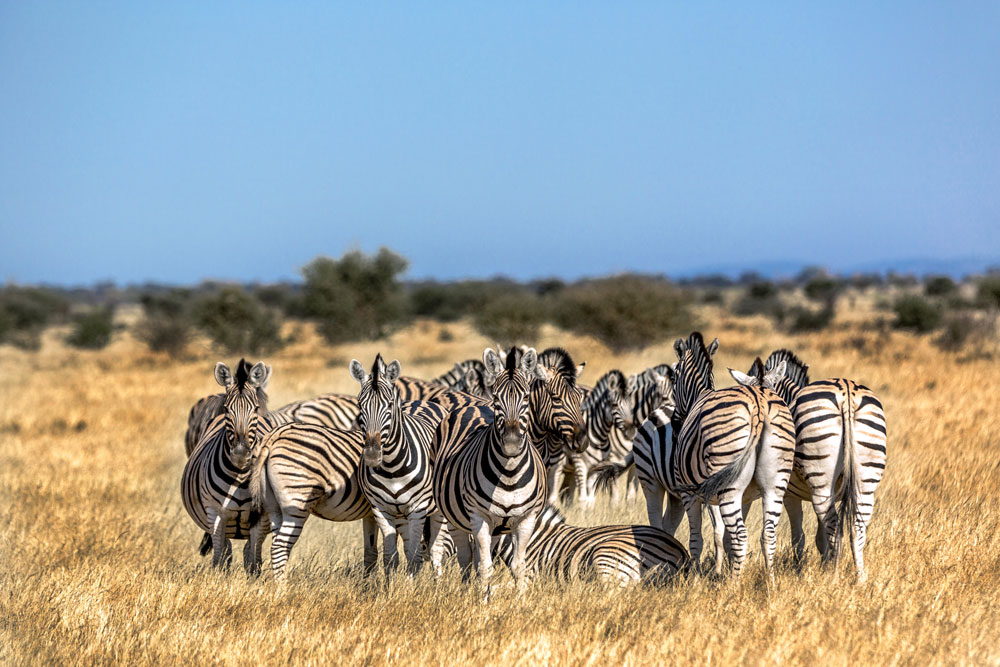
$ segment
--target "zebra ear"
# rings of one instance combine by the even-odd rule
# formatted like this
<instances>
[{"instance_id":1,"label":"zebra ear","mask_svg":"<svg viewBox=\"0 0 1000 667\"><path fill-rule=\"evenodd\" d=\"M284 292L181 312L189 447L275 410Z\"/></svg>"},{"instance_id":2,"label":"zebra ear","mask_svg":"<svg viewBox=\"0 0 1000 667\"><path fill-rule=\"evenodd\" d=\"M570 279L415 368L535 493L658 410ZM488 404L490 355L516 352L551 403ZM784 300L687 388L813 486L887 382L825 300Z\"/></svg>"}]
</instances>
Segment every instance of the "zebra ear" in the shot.
<instances>
[{"instance_id":1,"label":"zebra ear","mask_svg":"<svg viewBox=\"0 0 1000 667\"><path fill-rule=\"evenodd\" d=\"M266 389L269 383L272 371L272 366L265 366L266 372L263 382L259 386L260 389Z\"/></svg>"},{"instance_id":2,"label":"zebra ear","mask_svg":"<svg viewBox=\"0 0 1000 667\"><path fill-rule=\"evenodd\" d=\"M714 356L719 346L719 341L716 337L712 342L707 348L709 356Z\"/></svg>"},{"instance_id":3,"label":"zebra ear","mask_svg":"<svg viewBox=\"0 0 1000 667\"><path fill-rule=\"evenodd\" d=\"M269 371L266 365L262 362L257 362L251 369L248 378L248 383L255 388L261 388L267 383L269 375Z\"/></svg>"},{"instance_id":4,"label":"zebra ear","mask_svg":"<svg viewBox=\"0 0 1000 667\"><path fill-rule=\"evenodd\" d=\"M350 362L349 369L352 377L360 383L364 383L366 376L364 368L358 360L355 359Z\"/></svg>"},{"instance_id":5,"label":"zebra ear","mask_svg":"<svg viewBox=\"0 0 1000 667\"><path fill-rule=\"evenodd\" d=\"M491 387L495 382L497 376L504 370L504 362L496 349L492 348L485 348L483 355L483 360L485 368L484 373L484 383L487 387Z\"/></svg>"},{"instance_id":6,"label":"zebra ear","mask_svg":"<svg viewBox=\"0 0 1000 667\"><path fill-rule=\"evenodd\" d=\"M669 378L654 371L652 374L652 381L656 384L658 392L664 398L669 397L672 387L672 383Z\"/></svg>"},{"instance_id":7,"label":"zebra ear","mask_svg":"<svg viewBox=\"0 0 1000 667\"><path fill-rule=\"evenodd\" d=\"M676 355L679 361L681 359L685 350L685 342L683 338L678 338L674 344L674 350Z\"/></svg>"},{"instance_id":8,"label":"zebra ear","mask_svg":"<svg viewBox=\"0 0 1000 667\"><path fill-rule=\"evenodd\" d=\"M218 384L227 390L235 384L235 381L231 371L227 365L222 362L218 362L215 368L214 376Z\"/></svg>"},{"instance_id":9,"label":"zebra ear","mask_svg":"<svg viewBox=\"0 0 1000 667\"><path fill-rule=\"evenodd\" d=\"M751 387L752 386L757 386L761 383L758 378L745 374L740 371L730 368L729 367L729 372L735 381L740 385Z\"/></svg>"},{"instance_id":10,"label":"zebra ear","mask_svg":"<svg viewBox=\"0 0 1000 667\"><path fill-rule=\"evenodd\" d=\"M384 374L386 378L390 383L394 382L400 376L401 370L401 366L398 360L393 360L384 370Z\"/></svg>"},{"instance_id":11,"label":"zebra ear","mask_svg":"<svg viewBox=\"0 0 1000 667\"><path fill-rule=\"evenodd\" d=\"M625 389L626 393L630 394L634 393L637 389L638 385L638 374L634 374L629 376L627 380Z\"/></svg>"},{"instance_id":12,"label":"zebra ear","mask_svg":"<svg viewBox=\"0 0 1000 667\"><path fill-rule=\"evenodd\" d=\"M546 369L538 363L537 351L533 348L528 348L524 353L520 361L519 369L530 379L538 379L544 382L548 380L548 375Z\"/></svg>"},{"instance_id":13,"label":"zebra ear","mask_svg":"<svg viewBox=\"0 0 1000 667\"><path fill-rule=\"evenodd\" d=\"M766 388L774 389L785 375L787 368L787 364L785 360L783 360L771 371L764 375L762 383Z\"/></svg>"},{"instance_id":14,"label":"zebra ear","mask_svg":"<svg viewBox=\"0 0 1000 667\"><path fill-rule=\"evenodd\" d=\"M575 378L579 378L582 373L583 372L586 365L586 361L584 361L579 364L576 368L575 373Z\"/></svg>"}]
</instances>

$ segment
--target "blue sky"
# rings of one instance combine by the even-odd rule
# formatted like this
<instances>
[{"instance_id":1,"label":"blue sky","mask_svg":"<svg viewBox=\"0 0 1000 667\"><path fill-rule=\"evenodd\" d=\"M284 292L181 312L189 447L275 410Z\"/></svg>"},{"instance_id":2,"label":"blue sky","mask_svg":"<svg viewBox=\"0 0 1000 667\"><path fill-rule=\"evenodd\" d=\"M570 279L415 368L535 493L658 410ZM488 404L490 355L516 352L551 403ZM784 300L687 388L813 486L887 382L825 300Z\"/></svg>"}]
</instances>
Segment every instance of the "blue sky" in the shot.
<instances>
[{"instance_id":1,"label":"blue sky","mask_svg":"<svg viewBox=\"0 0 1000 667\"><path fill-rule=\"evenodd\" d=\"M411 260L410 277L591 275L630 270L675 274L708 267L798 262L848 268L894 258L1000 257L1000 4L994 3L681 3L215 3L6 3L0 13L0 281L70 283L292 278L313 256L388 245Z\"/></svg>"}]
</instances>

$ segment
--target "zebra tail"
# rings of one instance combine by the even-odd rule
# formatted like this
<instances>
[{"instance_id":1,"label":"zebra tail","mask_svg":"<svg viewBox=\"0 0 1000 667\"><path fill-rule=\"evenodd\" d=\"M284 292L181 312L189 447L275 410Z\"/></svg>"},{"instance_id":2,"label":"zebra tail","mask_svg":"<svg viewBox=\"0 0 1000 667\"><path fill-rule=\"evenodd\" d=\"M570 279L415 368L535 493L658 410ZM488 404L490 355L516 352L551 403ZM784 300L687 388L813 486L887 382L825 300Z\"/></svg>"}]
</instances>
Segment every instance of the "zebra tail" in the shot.
<instances>
[{"instance_id":1,"label":"zebra tail","mask_svg":"<svg viewBox=\"0 0 1000 667\"><path fill-rule=\"evenodd\" d=\"M712 498L716 498L721 491L734 485L750 459L757 451L763 438L764 432L767 428L766 422L762 418L752 430L746 446L737 459L732 462L697 485L683 487L679 490L690 492L707 504Z\"/></svg>"},{"instance_id":2,"label":"zebra tail","mask_svg":"<svg viewBox=\"0 0 1000 667\"><path fill-rule=\"evenodd\" d=\"M588 473L587 480L588 486L595 489L604 492L609 492L619 477L634 465L634 459L633 452L629 451L626 455L623 463L616 463L608 461L602 462L593 466Z\"/></svg>"},{"instance_id":3,"label":"zebra tail","mask_svg":"<svg viewBox=\"0 0 1000 667\"><path fill-rule=\"evenodd\" d=\"M256 511L264 511L264 500L266 495L268 480L267 482L266 464L269 453L269 448L264 445L254 458L249 485L253 506Z\"/></svg>"},{"instance_id":4,"label":"zebra tail","mask_svg":"<svg viewBox=\"0 0 1000 667\"><path fill-rule=\"evenodd\" d=\"M837 520L837 552L835 556L839 558L843 545L843 538L846 533L853 536L855 522L858 512L858 500L860 496L859 483L860 479L854 439L854 412L853 397L848 389L847 397L841 408L842 422L843 426L842 435L842 449L844 465L842 486L839 492L839 508Z\"/></svg>"}]
</instances>

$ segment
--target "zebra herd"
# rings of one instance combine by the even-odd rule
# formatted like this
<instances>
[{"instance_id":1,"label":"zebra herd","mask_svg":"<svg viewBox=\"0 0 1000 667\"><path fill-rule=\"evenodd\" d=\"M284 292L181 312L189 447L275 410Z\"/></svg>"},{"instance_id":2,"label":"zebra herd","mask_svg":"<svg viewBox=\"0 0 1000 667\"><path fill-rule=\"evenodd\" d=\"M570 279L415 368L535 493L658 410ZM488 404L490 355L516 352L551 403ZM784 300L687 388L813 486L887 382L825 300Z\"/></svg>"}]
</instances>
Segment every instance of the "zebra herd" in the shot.
<instances>
[{"instance_id":1,"label":"zebra herd","mask_svg":"<svg viewBox=\"0 0 1000 667\"><path fill-rule=\"evenodd\" d=\"M700 563L702 507L707 505L714 527L716 572L728 558L739 577L749 548L745 518L751 502L761 497L763 514L761 544L767 575L773 580L776 528L783 507L790 517L794 558L803 559L802 500L811 501L818 519L816 543L824 562L837 558L847 527L858 579L865 581L863 550L875 492L885 466L886 434L883 408L872 391L846 378L809 382L807 366L788 350L779 350L744 373L729 369L738 385L716 390L712 364L719 341L706 345L700 332L675 342L676 364L661 364L629 377L615 369L603 375L591 389L577 383L583 368L562 348L486 348L482 360L467 360L430 382L402 375L398 360L387 364L379 354L368 368L355 359L348 368L360 387L357 395L328 394L270 410L265 392L272 370L263 363L216 364L215 378L225 391L203 398L190 410L186 440L188 459L180 482L184 507L204 534L201 550L217 568L231 561L233 539L244 540L244 567L249 574L260 573L264 538L271 532L271 565L275 579L284 581L289 557L308 517L363 522L364 573L375 570L380 536L386 573L399 568L398 541L402 539L407 572L413 575L428 558L437 576L452 553L467 577L474 565L486 596L496 559L506 563L519 590L543 571L565 578L585 573L624 584L641 579L669 577ZM589 508L598 489L616 489L615 479L627 472L644 493L650 526L570 527L555 506L561 494ZM687 551L673 536L685 513L691 526Z\"/></svg>"}]
</instances>

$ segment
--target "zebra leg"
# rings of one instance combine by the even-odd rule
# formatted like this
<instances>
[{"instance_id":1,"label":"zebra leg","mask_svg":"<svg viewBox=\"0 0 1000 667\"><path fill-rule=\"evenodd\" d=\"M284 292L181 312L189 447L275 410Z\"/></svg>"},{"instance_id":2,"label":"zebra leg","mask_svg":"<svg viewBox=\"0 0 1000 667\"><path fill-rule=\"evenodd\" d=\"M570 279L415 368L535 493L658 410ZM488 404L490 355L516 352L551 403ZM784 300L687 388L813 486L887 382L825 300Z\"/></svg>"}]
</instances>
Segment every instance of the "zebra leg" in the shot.
<instances>
[{"instance_id":1,"label":"zebra leg","mask_svg":"<svg viewBox=\"0 0 1000 667\"><path fill-rule=\"evenodd\" d=\"M383 568L387 576L394 572L398 567L399 563L398 544L398 537L394 519L388 516L380 509L373 507L372 510L380 532L382 536L383 556Z\"/></svg>"},{"instance_id":2,"label":"zebra leg","mask_svg":"<svg viewBox=\"0 0 1000 667\"><path fill-rule=\"evenodd\" d=\"M408 517L403 527L404 552L407 560L407 572L409 576L413 576L417 574L422 563L418 553L422 536L423 523L427 516L422 514L421 515Z\"/></svg>"},{"instance_id":3,"label":"zebra leg","mask_svg":"<svg viewBox=\"0 0 1000 667\"><path fill-rule=\"evenodd\" d=\"M442 566L443 554L445 547L445 541L448 531L444 523L443 516L438 512L429 516L430 528L430 544L429 542L430 557L435 577L440 577L442 573Z\"/></svg>"},{"instance_id":4,"label":"zebra leg","mask_svg":"<svg viewBox=\"0 0 1000 667\"><path fill-rule=\"evenodd\" d=\"M702 534L702 503L693 496L686 496L683 500L689 523L689 552L693 563L696 568L700 568L700 561L703 543Z\"/></svg>"},{"instance_id":5,"label":"zebra leg","mask_svg":"<svg viewBox=\"0 0 1000 667\"><path fill-rule=\"evenodd\" d=\"M729 487L719 494L719 511L727 532L733 564L733 572L735 577L740 577L747 553L748 534L744 520L741 503L742 497L742 490Z\"/></svg>"},{"instance_id":6,"label":"zebra leg","mask_svg":"<svg viewBox=\"0 0 1000 667\"><path fill-rule=\"evenodd\" d=\"M378 527L373 515L362 518L363 540L363 548L364 552L363 561L363 575L366 577L370 576L376 568L378 555L377 548Z\"/></svg>"},{"instance_id":7,"label":"zebra leg","mask_svg":"<svg viewBox=\"0 0 1000 667\"><path fill-rule=\"evenodd\" d=\"M725 526L721 516L720 508L716 505L709 504L707 507L713 528L715 555L714 573L721 576L724 561L726 560L726 553Z\"/></svg>"},{"instance_id":8,"label":"zebra leg","mask_svg":"<svg viewBox=\"0 0 1000 667\"><path fill-rule=\"evenodd\" d=\"M275 531L272 539L271 552L272 568L276 581L285 582L285 571L291 551L300 535L308 514L303 510L296 508L286 508L282 512L280 524Z\"/></svg>"},{"instance_id":9,"label":"zebra leg","mask_svg":"<svg viewBox=\"0 0 1000 667\"><path fill-rule=\"evenodd\" d=\"M457 558L462 571L463 581L467 582L471 576L473 558L472 547L469 534L458 530L454 530L452 535L455 546Z\"/></svg>"},{"instance_id":10,"label":"zebra leg","mask_svg":"<svg viewBox=\"0 0 1000 667\"><path fill-rule=\"evenodd\" d=\"M226 536L226 531L227 517L213 508L208 508L207 515L212 524L212 531L213 555L212 564L213 568L227 567L231 560L232 548L231 543Z\"/></svg>"},{"instance_id":11,"label":"zebra leg","mask_svg":"<svg viewBox=\"0 0 1000 667\"><path fill-rule=\"evenodd\" d=\"M645 499L649 525L655 528L659 528L671 534L674 532L667 530L666 524L668 520L663 508L664 490L661 486L655 484L650 486L643 486L643 492ZM670 502L668 497L667 511L669 514L671 507ZM672 527L676 531L676 524Z\"/></svg>"},{"instance_id":12,"label":"zebra leg","mask_svg":"<svg viewBox=\"0 0 1000 667\"><path fill-rule=\"evenodd\" d=\"M637 474L635 466L631 466L627 474L626 493L626 502L633 502L637 494L638 484Z\"/></svg>"},{"instance_id":13,"label":"zebra leg","mask_svg":"<svg viewBox=\"0 0 1000 667\"><path fill-rule=\"evenodd\" d=\"M833 489L823 489L823 493L818 493L814 488L814 494L812 500L818 523L817 546L821 551L823 563L828 563L838 556L839 548L837 533L839 529L837 511L836 513L833 493L828 493ZM822 533L822 547L819 534Z\"/></svg>"},{"instance_id":14,"label":"zebra leg","mask_svg":"<svg viewBox=\"0 0 1000 667\"><path fill-rule=\"evenodd\" d=\"M866 530L871 518L871 514L865 515L859 512L854 518L852 536L852 552L855 564L858 583L864 583L867 579L867 573L865 569L863 554L866 542ZM874 498L862 496L862 500L870 501L867 507L871 507L871 501Z\"/></svg>"},{"instance_id":15,"label":"zebra leg","mask_svg":"<svg viewBox=\"0 0 1000 667\"><path fill-rule=\"evenodd\" d=\"M562 475L562 460L561 456L556 463L547 467L546 471L548 486L548 504L555 505L559 498L559 491Z\"/></svg>"},{"instance_id":16,"label":"zebra leg","mask_svg":"<svg viewBox=\"0 0 1000 667\"><path fill-rule=\"evenodd\" d=\"M261 517L250 530L249 538L246 543L244 550L244 568L248 575L253 576L257 576L261 573L262 557L262 549L265 533L265 524L266 518Z\"/></svg>"},{"instance_id":17,"label":"zebra leg","mask_svg":"<svg viewBox=\"0 0 1000 667\"><path fill-rule=\"evenodd\" d=\"M582 507L587 508L592 507L594 502L592 493L587 481L587 474L588 470L584 453L579 453L575 452L569 456L573 467L578 501Z\"/></svg>"},{"instance_id":18,"label":"zebra leg","mask_svg":"<svg viewBox=\"0 0 1000 667\"><path fill-rule=\"evenodd\" d=\"M803 529L803 514L801 501L787 493L783 502L786 511L789 517L794 560L797 565L801 565L803 561L804 555L805 535Z\"/></svg>"},{"instance_id":19,"label":"zebra leg","mask_svg":"<svg viewBox=\"0 0 1000 667\"><path fill-rule=\"evenodd\" d=\"M521 522L511 531L513 551L510 568L518 591L523 592L526 588L526 579L524 575L525 563L525 557L528 543L533 532L537 517L536 513L523 518Z\"/></svg>"},{"instance_id":20,"label":"zebra leg","mask_svg":"<svg viewBox=\"0 0 1000 667\"><path fill-rule=\"evenodd\" d=\"M488 599L490 595L490 580L492 576L491 533L491 528L488 522L478 514L474 514L471 518L471 525L475 542L475 554L478 573L481 582L484 598Z\"/></svg>"}]
</instances>

